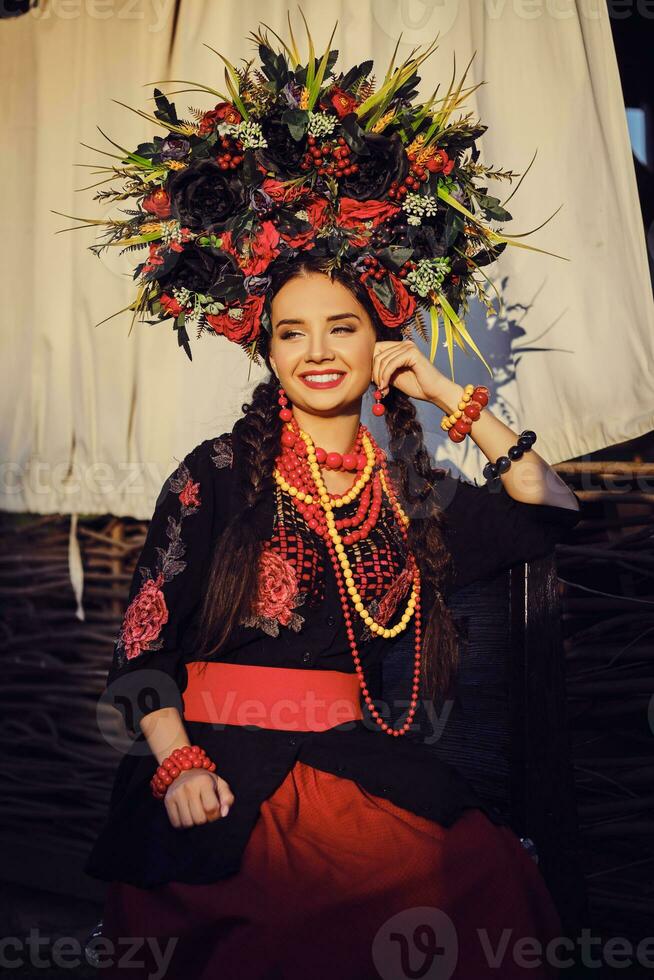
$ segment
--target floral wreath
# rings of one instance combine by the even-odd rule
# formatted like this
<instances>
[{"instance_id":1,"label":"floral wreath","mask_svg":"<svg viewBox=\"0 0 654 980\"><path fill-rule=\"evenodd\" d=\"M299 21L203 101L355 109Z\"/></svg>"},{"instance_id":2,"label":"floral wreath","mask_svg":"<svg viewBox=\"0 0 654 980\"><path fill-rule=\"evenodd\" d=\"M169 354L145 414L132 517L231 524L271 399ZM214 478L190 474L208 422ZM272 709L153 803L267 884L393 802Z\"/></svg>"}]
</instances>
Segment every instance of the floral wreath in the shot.
<instances>
[{"instance_id":1,"label":"floral wreath","mask_svg":"<svg viewBox=\"0 0 654 980\"><path fill-rule=\"evenodd\" d=\"M302 64L289 19L290 46L269 28L282 45L276 52L264 31L248 35L258 48L261 65L253 69L253 58L241 70L211 48L224 61L227 95L200 83L179 91L199 91L220 99L209 112L188 107L192 119L179 119L174 103L154 87L155 115L132 109L165 132L129 151L110 140L121 151L120 166L101 167L106 183L120 177L120 187L98 191L93 198L104 202L134 201L123 219L85 219L76 227L103 226L103 241L89 247L97 255L110 246L148 253L132 273L139 286L135 300L127 308L151 325L172 318L179 344L192 360L188 328L216 333L239 345L258 364L264 332L271 333L268 293L273 263L288 261L303 250L327 257L327 268L346 265L357 272L382 323L404 335L412 320L420 336L427 340L420 312L430 318L431 330L430 361L435 358L441 319L453 377L453 346L470 347L493 375L458 313L468 310L468 297L475 294L490 314L495 313L481 268L494 262L508 244L532 248L488 227L482 219L506 222L513 217L479 180L512 179L519 174L481 165L476 141L487 128L467 114L453 118L464 98L478 87L462 88L472 59L458 85L452 80L445 95L416 103L417 68L437 48L434 40L423 53L394 66L399 40L381 86L376 86L371 59L335 75L338 52L328 46L319 60L303 13L308 42L309 62Z\"/></svg>"}]
</instances>

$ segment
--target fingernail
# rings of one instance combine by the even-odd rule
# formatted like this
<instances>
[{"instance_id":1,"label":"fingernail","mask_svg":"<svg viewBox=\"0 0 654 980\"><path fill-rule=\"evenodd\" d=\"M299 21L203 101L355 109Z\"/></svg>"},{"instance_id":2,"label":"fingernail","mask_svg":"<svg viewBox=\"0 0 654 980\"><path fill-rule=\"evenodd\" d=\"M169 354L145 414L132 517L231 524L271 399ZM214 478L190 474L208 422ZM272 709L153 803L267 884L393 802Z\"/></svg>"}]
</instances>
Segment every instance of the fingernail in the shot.
<instances>
[{"instance_id":1,"label":"fingernail","mask_svg":"<svg viewBox=\"0 0 654 980\"><path fill-rule=\"evenodd\" d=\"M221 806L221 812L222 816L227 816L227 815L229 811L229 807L226 803Z\"/></svg>"}]
</instances>

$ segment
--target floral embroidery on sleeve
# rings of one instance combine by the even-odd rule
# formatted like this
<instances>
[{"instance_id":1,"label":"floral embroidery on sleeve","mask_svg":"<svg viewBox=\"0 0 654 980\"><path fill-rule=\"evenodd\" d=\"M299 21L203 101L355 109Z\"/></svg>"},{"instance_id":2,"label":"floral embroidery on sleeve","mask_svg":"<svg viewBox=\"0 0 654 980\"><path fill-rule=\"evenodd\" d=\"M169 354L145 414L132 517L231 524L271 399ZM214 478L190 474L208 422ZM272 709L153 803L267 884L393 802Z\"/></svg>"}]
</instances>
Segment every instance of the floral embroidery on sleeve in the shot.
<instances>
[{"instance_id":1,"label":"floral embroidery on sleeve","mask_svg":"<svg viewBox=\"0 0 654 980\"><path fill-rule=\"evenodd\" d=\"M153 568L143 565L138 566L142 584L125 612L115 649L119 655L123 653L129 661L144 652L161 649L164 642L161 632L163 627L169 620L169 613L162 587L187 567L187 562L183 560L186 549L182 536L182 524L190 516L197 513L201 506L200 483L194 482L186 464L182 462L168 482L168 493L176 493L180 506L178 521L172 514L168 514L166 532L168 543L166 548L159 546L153 548L156 556ZM162 506L167 495L158 499L157 507Z\"/></svg>"},{"instance_id":2,"label":"floral embroidery on sleeve","mask_svg":"<svg viewBox=\"0 0 654 980\"><path fill-rule=\"evenodd\" d=\"M258 573L258 592L253 608L253 615L241 620L241 625L258 628L272 636L278 636L280 624L298 632L305 621L303 617L293 610L304 603L307 593L299 591L297 575L294 566L274 549L268 546L264 548L261 554Z\"/></svg>"},{"instance_id":3,"label":"floral embroidery on sleeve","mask_svg":"<svg viewBox=\"0 0 654 980\"><path fill-rule=\"evenodd\" d=\"M225 433L214 440L213 445L214 454L211 458L216 467L223 467L232 466L233 462L233 450L231 433Z\"/></svg>"}]
</instances>

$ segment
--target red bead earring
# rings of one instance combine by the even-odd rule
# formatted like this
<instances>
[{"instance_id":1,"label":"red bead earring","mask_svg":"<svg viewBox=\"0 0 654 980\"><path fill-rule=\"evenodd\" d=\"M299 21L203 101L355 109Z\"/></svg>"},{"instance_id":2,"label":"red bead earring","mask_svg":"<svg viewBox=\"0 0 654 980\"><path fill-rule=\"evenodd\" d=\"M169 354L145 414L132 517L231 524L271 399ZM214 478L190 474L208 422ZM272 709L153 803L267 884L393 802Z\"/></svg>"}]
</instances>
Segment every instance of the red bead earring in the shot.
<instances>
[{"instance_id":1,"label":"red bead earring","mask_svg":"<svg viewBox=\"0 0 654 980\"><path fill-rule=\"evenodd\" d=\"M382 396L381 391L378 387L374 393L375 403L372 407L372 413L376 416L382 416L386 411L385 406L381 402Z\"/></svg>"},{"instance_id":2,"label":"red bead earring","mask_svg":"<svg viewBox=\"0 0 654 980\"><path fill-rule=\"evenodd\" d=\"M292 410L287 407L288 401L283 387L279 387L279 393L278 402L282 407L278 414L281 419L286 422L291 420L293 416Z\"/></svg>"}]
</instances>

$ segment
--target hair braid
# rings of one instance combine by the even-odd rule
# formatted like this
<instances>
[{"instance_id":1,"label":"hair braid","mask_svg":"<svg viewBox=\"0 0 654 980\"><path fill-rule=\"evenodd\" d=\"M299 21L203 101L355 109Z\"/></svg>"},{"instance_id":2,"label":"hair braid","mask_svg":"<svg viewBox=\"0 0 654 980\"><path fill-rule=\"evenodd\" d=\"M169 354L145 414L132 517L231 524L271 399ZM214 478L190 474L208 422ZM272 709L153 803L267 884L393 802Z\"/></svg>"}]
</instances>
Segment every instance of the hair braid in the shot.
<instances>
[{"instance_id":1,"label":"hair braid","mask_svg":"<svg viewBox=\"0 0 654 980\"><path fill-rule=\"evenodd\" d=\"M240 620L250 614L258 582L258 564L261 548L254 521L249 519L262 495L273 488L272 474L279 449L282 423L279 417L277 398L278 380L274 376L269 380L259 383L253 391L250 402L242 405L243 416L237 421L239 438L244 459L242 493L247 505L230 519L216 544L201 613L201 622L198 640L198 657L209 657L220 649Z\"/></svg>"},{"instance_id":2,"label":"hair braid","mask_svg":"<svg viewBox=\"0 0 654 980\"><path fill-rule=\"evenodd\" d=\"M445 545L442 532L442 514L434 490L435 474L424 442L422 428L418 419L415 406L409 397L397 388L391 387L385 402L390 455L389 468L394 471L395 480L404 510L410 518L407 534L409 545L418 565L423 582L428 584L433 595L433 603L429 609L423 610L422 661L422 680L430 697L447 693L453 681L459 655L458 630L440 589L451 569L451 556Z\"/></svg>"}]
</instances>

